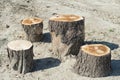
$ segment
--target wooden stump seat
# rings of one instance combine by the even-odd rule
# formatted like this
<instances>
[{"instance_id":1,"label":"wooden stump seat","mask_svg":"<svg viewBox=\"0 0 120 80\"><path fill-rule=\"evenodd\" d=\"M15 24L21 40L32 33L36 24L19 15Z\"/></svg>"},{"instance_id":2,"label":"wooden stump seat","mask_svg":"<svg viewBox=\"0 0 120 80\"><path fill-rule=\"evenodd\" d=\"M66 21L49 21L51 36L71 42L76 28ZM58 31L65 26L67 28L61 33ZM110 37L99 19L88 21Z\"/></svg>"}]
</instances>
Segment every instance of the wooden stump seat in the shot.
<instances>
[{"instance_id":1,"label":"wooden stump seat","mask_svg":"<svg viewBox=\"0 0 120 80\"><path fill-rule=\"evenodd\" d=\"M105 45L99 44L89 44L91 45L86 45L82 46L80 51L77 57L77 59L76 63L74 67L75 71L76 72L80 75L82 76L93 77L101 77L108 76L111 72L111 52L110 48Z\"/></svg>"},{"instance_id":2,"label":"wooden stump seat","mask_svg":"<svg viewBox=\"0 0 120 80\"><path fill-rule=\"evenodd\" d=\"M52 47L54 54L60 58L61 58L68 55L77 55L79 51L80 46L84 43L85 34L84 29L84 17L76 15L68 14L64 14L62 15L56 15L50 18L49 21L49 26L50 32L52 39Z\"/></svg>"},{"instance_id":3,"label":"wooden stump seat","mask_svg":"<svg viewBox=\"0 0 120 80\"><path fill-rule=\"evenodd\" d=\"M39 18L25 18L27 19L23 19L21 23L23 27L25 32L26 32L27 37L27 41L28 40L32 42L37 42L42 40L43 36L43 20Z\"/></svg>"},{"instance_id":4,"label":"wooden stump seat","mask_svg":"<svg viewBox=\"0 0 120 80\"><path fill-rule=\"evenodd\" d=\"M28 72L31 71L31 70L33 66L33 46L31 42L30 41L22 40L15 40L10 42L9 42L7 46L8 57L10 62L9 64L10 68L19 72L19 73L23 73L23 74Z\"/></svg>"}]
</instances>

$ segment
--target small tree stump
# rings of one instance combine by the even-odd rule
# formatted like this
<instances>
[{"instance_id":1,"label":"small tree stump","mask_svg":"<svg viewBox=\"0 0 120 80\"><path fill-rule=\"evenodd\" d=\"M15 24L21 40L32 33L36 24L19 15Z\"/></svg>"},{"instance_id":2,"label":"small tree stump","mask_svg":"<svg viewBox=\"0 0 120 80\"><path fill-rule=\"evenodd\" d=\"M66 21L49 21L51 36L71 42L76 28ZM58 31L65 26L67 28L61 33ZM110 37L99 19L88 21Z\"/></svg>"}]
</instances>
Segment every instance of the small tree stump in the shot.
<instances>
[{"instance_id":1,"label":"small tree stump","mask_svg":"<svg viewBox=\"0 0 120 80\"><path fill-rule=\"evenodd\" d=\"M49 23L49 27L52 39L52 43L53 51L55 55L62 58L64 56L71 55L71 54L73 55L77 55L79 51L80 46L84 43L85 34L84 29L84 18L76 15L71 15L67 14L69 15L57 15L50 18Z\"/></svg>"},{"instance_id":2,"label":"small tree stump","mask_svg":"<svg viewBox=\"0 0 120 80\"><path fill-rule=\"evenodd\" d=\"M43 32L43 20L39 18L26 18L28 19L23 19L21 23L23 27L25 32L26 32L27 36L27 40L31 41L32 42L37 42L42 40L43 34L42 36Z\"/></svg>"},{"instance_id":3,"label":"small tree stump","mask_svg":"<svg viewBox=\"0 0 120 80\"><path fill-rule=\"evenodd\" d=\"M16 41L12 41L8 43L7 48L8 56L10 63L9 65L11 69L18 71L18 72L23 74L28 72L31 71L33 64L33 46L31 42L24 40L14 40Z\"/></svg>"},{"instance_id":4,"label":"small tree stump","mask_svg":"<svg viewBox=\"0 0 120 80\"><path fill-rule=\"evenodd\" d=\"M77 57L77 61L74 67L75 71L76 72L80 75L82 76L93 77L101 77L108 76L111 72L111 53L110 48L107 47L107 46L100 44L93 44L89 45L86 45L82 46L80 51Z\"/></svg>"}]
</instances>

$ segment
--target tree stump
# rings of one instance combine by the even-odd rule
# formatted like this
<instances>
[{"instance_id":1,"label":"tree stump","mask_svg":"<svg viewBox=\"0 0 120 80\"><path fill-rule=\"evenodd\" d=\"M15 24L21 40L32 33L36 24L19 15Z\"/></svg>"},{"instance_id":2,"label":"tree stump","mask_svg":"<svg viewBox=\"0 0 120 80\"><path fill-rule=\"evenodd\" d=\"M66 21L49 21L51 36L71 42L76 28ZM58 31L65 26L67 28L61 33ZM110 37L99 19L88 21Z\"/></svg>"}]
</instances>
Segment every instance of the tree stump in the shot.
<instances>
[{"instance_id":1,"label":"tree stump","mask_svg":"<svg viewBox=\"0 0 120 80\"><path fill-rule=\"evenodd\" d=\"M12 41L8 43L7 48L8 56L10 63L9 65L11 69L18 71L20 73L24 74L32 70L33 62L33 46L31 42L24 40L14 40L16 41Z\"/></svg>"},{"instance_id":2,"label":"tree stump","mask_svg":"<svg viewBox=\"0 0 120 80\"><path fill-rule=\"evenodd\" d=\"M77 61L74 67L75 71L76 72L80 75L82 76L93 77L101 77L108 76L111 72L111 53L110 48L107 47L107 46L100 44L93 44L89 45L86 45L82 46L80 51L77 57Z\"/></svg>"},{"instance_id":3,"label":"tree stump","mask_svg":"<svg viewBox=\"0 0 120 80\"><path fill-rule=\"evenodd\" d=\"M43 20L39 18L26 18L28 19L23 19L21 23L23 27L25 32L26 32L27 36L27 40L31 41L32 42L37 42L42 40L43 34Z\"/></svg>"},{"instance_id":4,"label":"tree stump","mask_svg":"<svg viewBox=\"0 0 120 80\"><path fill-rule=\"evenodd\" d=\"M61 58L68 55L77 55L79 51L80 46L84 43L85 34L84 29L84 18L76 15L65 14L67 15L57 15L50 18L49 23L49 27L52 39L52 46L54 54L60 58Z\"/></svg>"}]
</instances>

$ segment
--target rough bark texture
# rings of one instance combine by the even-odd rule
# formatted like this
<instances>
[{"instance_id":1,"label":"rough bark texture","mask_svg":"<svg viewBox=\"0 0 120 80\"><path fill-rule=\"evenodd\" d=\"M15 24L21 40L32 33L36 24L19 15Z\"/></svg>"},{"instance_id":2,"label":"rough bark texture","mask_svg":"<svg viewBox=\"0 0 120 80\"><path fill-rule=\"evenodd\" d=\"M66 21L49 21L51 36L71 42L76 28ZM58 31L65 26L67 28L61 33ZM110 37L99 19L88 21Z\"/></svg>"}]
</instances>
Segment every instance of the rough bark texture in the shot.
<instances>
[{"instance_id":1,"label":"rough bark texture","mask_svg":"<svg viewBox=\"0 0 120 80\"><path fill-rule=\"evenodd\" d=\"M91 55L87 53L86 53L83 51L81 49L77 57L77 61L74 67L76 73L77 73L82 76L93 77L101 77L108 76L111 72L111 54L110 53L102 56L97 56Z\"/></svg>"},{"instance_id":2,"label":"rough bark texture","mask_svg":"<svg viewBox=\"0 0 120 80\"><path fill-rule=\"evenodd\" d=\"M26 32L27 36L27 40L31 41L32 42L37 42L42 40L43 36L43 22L41 22L39 23L30 25L26 25L22 24L23 27L25 32Z\"/></svg>"},{"instance_id":3,"label":"rough bark texture","mask_svg":"<svg viewBox=\"0 0 120 80\"><path fill-rule=\"evenodd\" d=\"M80 46L84 43L85 34L84 29L84 19L80 19L82 20L66 22L67 21L61 21L49 20L49 27L51 34L52 39L52 43L53 51L56 56L61 57L68 55L77 55L79 51Z\"/></svg>"},{"instance_id":4,"label":"rough bark texture","mask_svg":"<svg viewBox=\"0 0 120 80\"><path fill-rule=\"evenodd\" d=\"M10 63L9 65L11 69L18 71L20 73L24 74L31 71L33 66L33 47L32 45L29 49L25 50L16 50L18 51L14 50L11 50L9 47L7 48L8 56Z\"/></svg>"}]
</instances>

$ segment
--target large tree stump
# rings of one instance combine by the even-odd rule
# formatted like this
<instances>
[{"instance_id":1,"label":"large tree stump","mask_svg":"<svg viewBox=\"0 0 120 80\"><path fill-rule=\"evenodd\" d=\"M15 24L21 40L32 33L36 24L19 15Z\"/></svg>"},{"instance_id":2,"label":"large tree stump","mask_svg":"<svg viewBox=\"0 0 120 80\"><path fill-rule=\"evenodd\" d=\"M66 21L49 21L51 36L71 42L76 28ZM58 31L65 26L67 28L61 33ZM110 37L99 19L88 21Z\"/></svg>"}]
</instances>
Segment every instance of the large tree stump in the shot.
<instances>
[{"instance_id":1,"label":"large tree stump","mask_svg":"<svg viewBox=\"0 0 120 80\"><path fill-rule=\"evenodd\" d=\"M27 40L31 41L32 42L37 42L42 40L43 34L42 36L43 32L43 20L39 18L26 18L28 19L23 19L21 23L23 27L25 32L26 32L27 36Z\"/></svg>"},{"instance_id":2,"label":"large tree stump","mask_svg":"<svg viewBox=\"0 0 120 80\"><path fill-rule=\"evenodd\" d=\"M101 77L108 76L111 72L111 53L110 48L107 47L107 46L100 44L93 44L89 45L86 45L82 46L80 51L77 57L77 61L74 67L75 71L76 72L80 75L82 76L93 77Z\"/></svg>"},{"instance_id":3,"label":"large tree stump","mask_svg":"<svg viewBox=\"0 0 120 80\"><path fill-rule=\"evenodd\" d=\"M67 14L69 15L57 15L50 18L49 23L49 27L52 39L52 46L54 54L60 58L61 58L67 55L77 55L79 51L80 46L84 43L85 34L84 29L84 18L76 15L71 15Z\"/></svg>"},{"instance_id":4,"label":"large tree stump","mask_svg":"<svg viewBox=\"0 0 120 80\"><path fill-rule=\"evenodd\" d=\"M10 63L9 65L11 69L18 71L18 72L23 74L28 72L32 70L33 62L33 46L31 42L24 40L17 40L9 42L7 46L8 56Z\"/></svg>"}]
</instances>

